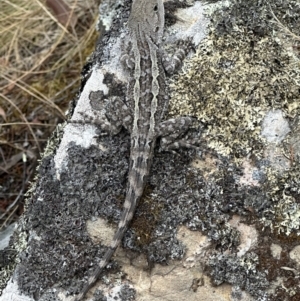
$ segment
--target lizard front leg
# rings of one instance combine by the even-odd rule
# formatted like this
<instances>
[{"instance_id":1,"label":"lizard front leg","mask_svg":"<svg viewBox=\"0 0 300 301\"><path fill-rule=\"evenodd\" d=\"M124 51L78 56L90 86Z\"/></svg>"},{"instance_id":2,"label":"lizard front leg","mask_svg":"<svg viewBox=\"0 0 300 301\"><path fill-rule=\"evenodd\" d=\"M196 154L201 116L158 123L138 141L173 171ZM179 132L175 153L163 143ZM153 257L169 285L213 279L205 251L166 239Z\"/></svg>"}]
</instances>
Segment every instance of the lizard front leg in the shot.
<instances>
[{"instance_id":1,"label":"lizard front leg","mask_svg":"<svg viewBox=\"0 0 300 301\"><path fill-rule=\"evenodd\" d=\"M171 58L164 50L163 52L162 59L162 63L165 70L167 74L171 75L182 66L182 63L184 59L190 51L194 49L194 46L192 42L192 38L189 38L185 41L180 40L177 44L177 49Z\"/></svg>"},{"instance_id":2,"label":"lizard front leg","mask_svg":"<svg viewBox=\"0 0 300 301\"><path fill-rule=\"evenodd\" d=\"M131 111L125 103L119 96L113 96L108 99L104 99L105 105L104 103L103 113L98 116L94 118L85 114L86 113L80 113L83 117L85 121L71 121L71 123L86 124L90 124L95 125L100 127L102 131L112 135L115 135L120 132L122 125L130 132L132 127L132 120L133 120ZM93 104L92 107L96 107ZM99 111L99 108L95 110Z\"/></svg>"},{"instance_id":3,"label":"lizard front leg","mask_svg":"<svg viewBox=\"0 0 300 301\"><path fill-rule=\"evenodd\" d=\"M120 130L123 125L131 134L131 132L133 119L131 110L129 108L125 103L120 97L114 96L108 104L107 103L105 115L110 123L111 127L111 128L107 130L113 130L112 134L117 134Z\"/></svg>"}]
</instances>

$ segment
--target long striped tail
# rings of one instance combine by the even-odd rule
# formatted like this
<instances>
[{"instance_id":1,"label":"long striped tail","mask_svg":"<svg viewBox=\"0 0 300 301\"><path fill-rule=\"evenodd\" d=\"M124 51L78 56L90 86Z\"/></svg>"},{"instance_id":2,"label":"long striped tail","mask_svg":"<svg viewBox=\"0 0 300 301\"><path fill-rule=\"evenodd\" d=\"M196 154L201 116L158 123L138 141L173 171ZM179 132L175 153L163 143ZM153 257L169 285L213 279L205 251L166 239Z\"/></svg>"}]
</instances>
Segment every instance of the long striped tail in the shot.
<instances>
[{"instance_id":1,"label":"long striped tail","mask_svg":"<svg viewBox=\"0 0 300 301\"><path fill-rule=\"evenodd\" d=\"M114 236L111 244L102 259L99 263L97 268L91 277L90 275L87 283L79 295L77 295L72 301L81 301L82 299L97 280L104 269L111 259L116 250L120 243L127 229L129 224L132 219L137 205L142 196L145 184L146 178L148 176L151 163L152 151L148 149L147 151L143 150L132 150L131 157L131 161L129 173L128 177L129 185L124 204L123 212L119 223L118 228Z\"/></svg>"}]
</instances>

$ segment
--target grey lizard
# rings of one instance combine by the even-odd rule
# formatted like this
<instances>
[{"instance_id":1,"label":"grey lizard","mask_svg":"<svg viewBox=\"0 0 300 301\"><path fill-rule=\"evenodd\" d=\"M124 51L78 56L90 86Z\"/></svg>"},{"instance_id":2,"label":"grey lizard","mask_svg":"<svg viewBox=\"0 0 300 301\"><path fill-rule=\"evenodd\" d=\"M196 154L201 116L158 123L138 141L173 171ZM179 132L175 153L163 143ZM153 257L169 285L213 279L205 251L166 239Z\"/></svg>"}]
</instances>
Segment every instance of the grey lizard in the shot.
<instances>
[{"instance_id":1,"label":"grey lizard","mask_svg":"<svg viewBox=\"0 0 300 301\"><path fill-rule=\"evenodd\" d=\"M181 64L190 48L178 49L175 53L172 61L165 56L162 47L162 39L164 28L164 9L163 0L133 0L131 11L128 22L128 34L126 38L125 52L121 60L130 73L130 77L125 101L117 97L112 97L106 108L107 122L102 123L101 128L113 134L117 133L123 125L129 131L131 144L128 183L123 212L116 232L110 246L99 263L95 272L88 279L87 283L80 294L74 297L73 301L81 301L85 295L98 278L101 273L110 260L121 241L134 214L135 209L142 196L151 165L157 138L161 136L161 145L166 148L177 148L183 146L191 146L188 142L183 140L175 141L182 133L188 129L192 121L192 117L181 117L162 121L168 109L168 95L166 91L165 73L173 73Z\"/></svg>"}]
</instances>

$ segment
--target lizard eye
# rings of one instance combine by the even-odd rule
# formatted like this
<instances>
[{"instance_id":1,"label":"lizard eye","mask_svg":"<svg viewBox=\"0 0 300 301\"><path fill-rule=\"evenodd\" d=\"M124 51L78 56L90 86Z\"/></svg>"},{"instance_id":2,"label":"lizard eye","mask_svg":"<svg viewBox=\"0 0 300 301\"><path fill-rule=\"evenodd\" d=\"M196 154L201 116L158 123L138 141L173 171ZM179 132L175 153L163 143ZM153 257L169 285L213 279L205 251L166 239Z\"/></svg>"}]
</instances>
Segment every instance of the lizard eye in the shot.
<instances>
[{"instance_id":1,"label":"lizard eye","mask_svg":"<svg viewBox=\"0 0 300 301\"><path fill-rule=\"evenodd\" d=\"M156 5L155 4L154 9L155 12L158 11L158 6Z\"/></svg>"}]
</instances>

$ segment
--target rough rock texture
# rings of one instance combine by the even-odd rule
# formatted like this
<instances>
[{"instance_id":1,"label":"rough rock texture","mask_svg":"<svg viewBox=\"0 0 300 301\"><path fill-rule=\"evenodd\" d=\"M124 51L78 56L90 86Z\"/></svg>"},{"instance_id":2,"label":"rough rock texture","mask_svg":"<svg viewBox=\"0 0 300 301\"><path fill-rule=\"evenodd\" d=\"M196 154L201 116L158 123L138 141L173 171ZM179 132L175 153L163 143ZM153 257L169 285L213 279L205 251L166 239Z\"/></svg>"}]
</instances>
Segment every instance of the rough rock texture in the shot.
<instances>
[{"instance_id":1,"label":"rough rock texture","mask_svg":"<svg viewBox=\"0 0 300 301\"><path fill-rule=\"evenodd\" d=\"M236 0L232 1L209 1L205 5L199 1L166 1L166 27L165 34L166 50L172 53L177 40L193 37L196 51L186 59L182 70L169 79L171 100L169 116L192 115L198 117L199 121L186 135L201 138L200 150L180 150L177 154L157 151L148 184L130 228L113 260L87 298L94 296L94 300L262 300L300 300L300 195L300 139L300 75L299 68L300 4L295 0L280 1ZM59 126L50 140L38 170L36 181L29 194L26 210L8 247L1 251L1 300L67 300L83 286L84 282L104 253L120 217L125 193L129 151L129 135L125 130L113 137L99 135L97 127L91 124L81 125L69 123ZM123 96L126 90L126 77L120 65L120 42L126 33L123 26L129 15L130 1L106 1L100 7L102 19L102 37L93 55L83 71L82 87L77 99L70 106L69 118L82 121L81 111L94 119L101 114L102 94Z\"/></svg>"}]
</instances>

